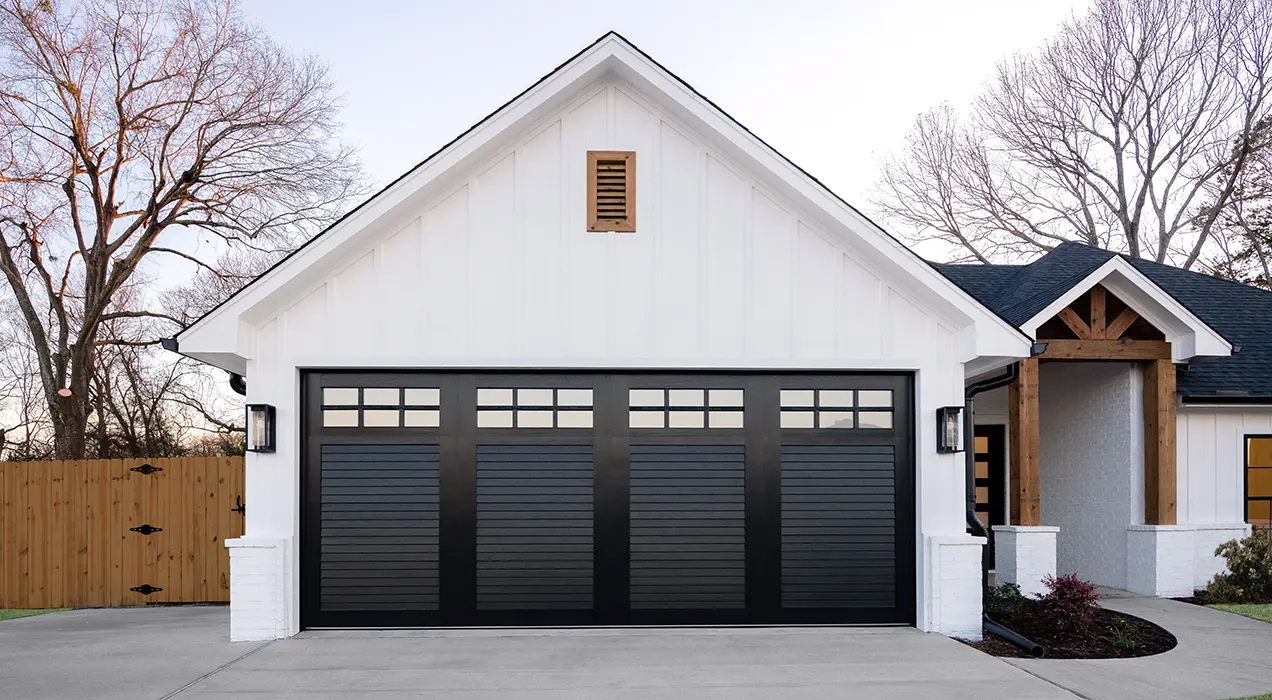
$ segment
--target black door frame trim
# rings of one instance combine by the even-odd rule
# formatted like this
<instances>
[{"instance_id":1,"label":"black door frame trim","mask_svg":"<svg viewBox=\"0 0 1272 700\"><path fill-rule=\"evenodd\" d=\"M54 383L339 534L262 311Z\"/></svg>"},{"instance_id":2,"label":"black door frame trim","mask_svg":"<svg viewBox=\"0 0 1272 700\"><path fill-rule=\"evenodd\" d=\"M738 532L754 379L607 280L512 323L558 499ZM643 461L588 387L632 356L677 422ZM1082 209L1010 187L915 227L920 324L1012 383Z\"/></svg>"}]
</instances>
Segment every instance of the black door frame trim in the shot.
<instances>
[{"instance_id":1,"label":"black door frame trim","mask_svg":"<svg viewBox=\"0 0 1272 700\"><path fill-rule=\"evenodd\" d=\"M839 372L820 370L517 370L309 369L300 371L300 627L416 627L485 625L838 624L915 624L917 611L916 388L914 372ZM879 444L882 430L781 430L777 416L779 388L805 385L832 386L837 383L850 388L888 388L894 391L894 426L885 442L896 446L896 588L893 608L831 608L785 609L781 607L781 447L785 444ZM474 466L479 433L483 442L593 442L595 463L594 610L577 613L566 611L481 611L476 609L476 476ZM439 611L321 611L320 607L321 523L320 454L323 442L346 444L436 444L441 448ZM746 445L746 610L661 611L628 609L628 562L629 495L627 465L631 444L655 444L669 440ZM479 380L496 379L524 386L569 386L571 381L593 386L593 429L476 429L476 390ZM628 429L626 388L653 383L709 388L726 386L730 380L762 398L746 400L743 430ZM321 387L355 385L442 388L440 428L321 428Z\"/></svg>"}]
</instances>

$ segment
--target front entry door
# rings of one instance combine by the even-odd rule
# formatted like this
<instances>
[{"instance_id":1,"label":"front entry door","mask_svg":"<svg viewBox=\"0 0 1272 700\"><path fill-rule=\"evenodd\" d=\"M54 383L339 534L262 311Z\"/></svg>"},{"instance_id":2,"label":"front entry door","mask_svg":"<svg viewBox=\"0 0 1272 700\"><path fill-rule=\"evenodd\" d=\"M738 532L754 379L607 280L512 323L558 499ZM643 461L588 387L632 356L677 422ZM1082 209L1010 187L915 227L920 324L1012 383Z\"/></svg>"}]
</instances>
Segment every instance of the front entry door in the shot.
<instances>
[{"instance_id":1,"label":"front entry door","mask_svg":"<svg viewBox=\"0 0 1272 700\"><path fill-rule=\"evenodd\" d=\"M974 432L975 470L975 490L978 520L988 528L1006 524L1004 489L1006 477L1006 427L1002 425L976 425ZM986 567L992 568L995 560L993 534L991 529L989 536L989 543L984 561Z\"/></svg>"}]
</instances>

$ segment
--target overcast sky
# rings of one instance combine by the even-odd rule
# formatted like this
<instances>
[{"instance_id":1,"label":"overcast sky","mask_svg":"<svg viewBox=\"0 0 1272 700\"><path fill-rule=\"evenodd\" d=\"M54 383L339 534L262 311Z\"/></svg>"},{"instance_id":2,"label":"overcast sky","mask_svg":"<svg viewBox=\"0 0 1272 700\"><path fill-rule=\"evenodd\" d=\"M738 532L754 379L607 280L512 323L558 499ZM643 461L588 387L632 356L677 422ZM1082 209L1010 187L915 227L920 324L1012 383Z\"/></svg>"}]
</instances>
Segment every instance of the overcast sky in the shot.
<instances>
[{"instance_id":1,"label":"overcast sky","mask_svg":"<svg viewBox=\"0 0 1272 700\"><path fill-rule=\"evenodd\" d=\"M1086 0L849 0L816 2L801 0L553 1L246 0L245 8L279 41L298 52L318 54L330 67L339 92L345 96L346 138L357 146L376 185L388 183L610 29L618 31L850 202L860 203L876 176L878 156L897 148L917 113L942 102L963 105L991 75L996 60L1015 51L1033 49Z\"/></svg>"}]
</instances>

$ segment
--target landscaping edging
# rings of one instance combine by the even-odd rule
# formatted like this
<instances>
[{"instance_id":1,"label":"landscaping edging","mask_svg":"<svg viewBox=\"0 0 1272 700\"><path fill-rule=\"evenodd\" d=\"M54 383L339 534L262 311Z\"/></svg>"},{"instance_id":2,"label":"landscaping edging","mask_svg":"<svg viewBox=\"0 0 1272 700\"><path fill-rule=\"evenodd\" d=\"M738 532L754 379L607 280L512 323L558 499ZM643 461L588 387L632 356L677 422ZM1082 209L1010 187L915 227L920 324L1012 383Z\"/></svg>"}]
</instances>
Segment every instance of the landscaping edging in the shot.
<instances>
[{"instance_id":1,"label":"landscaping edging","mask_svg":"<svg viewBox=\"0 0 1272 700\"><path fill-rule=\"evenodd\" d=\"M997 620L1004 626L1044 646L1047 659L1090 659L1133 658L1156 655L1174 649L1178 642L1174 635L1157 624L1136 616L1103 608L1096 614L1096 627L1103 633L1095 638L1058 635L1054 631L1033 623L1027 614L1017 616L1010 620ZM1027 652L1006 640L987 632L981 642L964 642L991 656L1013 658L1031 658ZM1125 640L1121 646L1113 640L1117 638Z\"/></svg>"}]
</instances>

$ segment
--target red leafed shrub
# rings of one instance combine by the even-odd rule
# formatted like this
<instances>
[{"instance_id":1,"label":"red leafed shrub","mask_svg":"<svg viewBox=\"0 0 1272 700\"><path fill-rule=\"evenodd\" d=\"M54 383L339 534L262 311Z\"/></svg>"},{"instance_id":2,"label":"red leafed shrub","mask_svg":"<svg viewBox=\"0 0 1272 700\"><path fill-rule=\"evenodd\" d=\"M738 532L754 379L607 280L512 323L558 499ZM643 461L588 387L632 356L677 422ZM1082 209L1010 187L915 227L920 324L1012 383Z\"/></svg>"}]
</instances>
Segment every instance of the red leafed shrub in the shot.
<instances>
[{"instance_id":1,"label":"red leafed shrub","mask_svg":"<svg viewBox=\"0 0 1272 700\"><path fill-rule=\"evenodd\" d=\"M1064 576L1056 577L1048 575L1042 581L1049 591L1040 598L1038 609L1040 615L1049 626L1062 633L1089 633L1094 626L1100 598L1096 591L1095 585L1081 579L1074 573Z\"/></svg>"}]
</instances>

